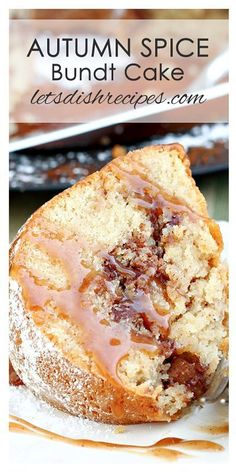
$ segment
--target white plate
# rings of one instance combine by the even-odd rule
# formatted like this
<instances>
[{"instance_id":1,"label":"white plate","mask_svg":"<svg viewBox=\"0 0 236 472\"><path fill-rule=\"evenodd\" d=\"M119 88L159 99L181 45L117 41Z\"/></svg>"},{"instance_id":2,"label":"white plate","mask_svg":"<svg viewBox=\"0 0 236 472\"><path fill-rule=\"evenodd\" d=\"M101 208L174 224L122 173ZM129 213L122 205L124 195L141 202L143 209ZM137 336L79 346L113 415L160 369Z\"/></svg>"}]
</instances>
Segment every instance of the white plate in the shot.
<instances>
[{"instance_id":1,"label":"white plate","mask_svg":"<svg viewBox=\"0 0 236 472\"><path fill-rule=\"evenodd\" d=\"M20 387L10 387L10 414L20 417L38 426L71 438L90 439L98 441L106 441L112 443L139 445L146 446L166 437L177 437L189 440L197 439L214 441L223 446L225 450L214 452L208 450L202 451L184 448L179 445L171 446L171 448L185 452L188 456L179 458L177 462L225 462L228 458L228 436L222 433L217 435L211 434L206 429L207 425L220 425L228 421L228 407L218 403L193 408L188 415L178 421L167 424L163 423L157 424L143 424L126 426L123 432L119 433L116 426L100 424L68 415L53 408L35 398L26 387ZM93 449L84 447L77 447L57 441L52 441L36 436L26 434L10 433L10 463L61 463L68 464L76 463L99 464L146 463L150 464L162 461L162 459L144 453L138 455L132 452L125 452L121 450L108 450L100 448ZM220 222L221 229L225 245L223 258L227 258L228 240L228 222Z\"/></svg>"}]
</instances>

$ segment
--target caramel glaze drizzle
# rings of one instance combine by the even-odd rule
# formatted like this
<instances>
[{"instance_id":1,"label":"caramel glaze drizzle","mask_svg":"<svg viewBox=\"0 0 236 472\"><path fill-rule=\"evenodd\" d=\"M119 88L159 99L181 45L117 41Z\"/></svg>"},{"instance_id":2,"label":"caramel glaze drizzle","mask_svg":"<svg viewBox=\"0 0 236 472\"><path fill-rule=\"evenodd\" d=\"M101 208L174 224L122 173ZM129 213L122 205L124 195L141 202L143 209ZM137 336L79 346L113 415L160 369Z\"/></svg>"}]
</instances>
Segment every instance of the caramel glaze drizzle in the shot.
<instances>
[{"instance_id":1,"label":"caramel glaze drizzle","mask_svg":"<svg viewBox=\"0 0 236 472\"><path fill-rule=\"evenodd\" d=\"M47 304L52 300L61 313L71 317L83 329L83 340L86 350L92 354L102 374L105 375L110 374L113 379L120 382L116 372L118 363L122 357L126 355L130 347L138 348L148 351L156 352L157 348L156 344L144 343L139 343L132 341L129 331L120 324L112 325L104 325L103 318L98 311L96 314L86 299L84 292L87 279L91 274L91 269L83 265L78 252L78 242L71 240L61 241L54 239L47 239L42 236L38 237L31 236L30 239L39 245L53 257L62 261L70 278L70 286L64 290L56 290L43 285L38 284L32 274L23 266L19 266L17 272L17 276L23 288L23 298L25 301L27 309L38 314L40 319L44 319L43 314L47 315ZM153 309L151 304L146 301L147 308L151 315ZM144 301L139 300L136 302L138 310L138 302L142 307L146 297L144 293ZM100 274L96 272L92 274L93 282ZM114 343L114 339L118 340Z\"/></svg>"},{"instance_id":2,"label":"caramel glaze drizzle","mask_svg":"<svg viewBox=\"0 0 236 472\"><path fill-rule=\"evenodd\" d=\"M123 179L127 183L130 190L134 192L138 196L132 200L139 206L150 210L160 208L160 209L167 208L174 212L179 213L187 213L191 219L193 219L200 216L191 209L185 204L176 198L166 193L160 186L155 183L155 185L148 180L144 173L141 164L136 164L131 167L135 168L131 171L128 171L123 169L116 164L113 163L113 167L114 171L118 178Z\"/></svg>"},{"instance_id":3,"label":"caramel glaze drizzle","mask_svg":"<svg viewBox=\"0 0 236 472\"><path fill-rule=\"evenodd\" d=\"M23 289L23 297L27 310L34 312L34 320L44 320L48 312L47 304L52 301L61 314L69 317L82 328L84 347L93 357L102 375L109 375L111 381L121 383L117 373L117 366L120 360L127 354L131 347L154 353L158 351L158 346L154 337L152 343L141 336L134 336L120 323L105 323L100 314L95 312L86 299L84 292L89 285L102 278L108 291L112 288L104 273L95 272L94 268L85 266L78 251L83 245L78 241L68 239L63 241L58 239L50 230L47 234L45 229L45 233L38 236L28 232L27 237L50 255L63 263L70 280L69 288L61 290L56 290L45 285L34 276L24 265L24 261L18 260L12 268L12 276L18 280ZM150 183L142 173L140 169L135 169L134 174L126 172L113 164L114 173L118 175L138 197L135 203L147 209L167 208L176 213L187 213L192 218L196 216L192 211L175 199L165 194L163 190L156 185ZM168 334L170 313L163 312L153 305L151 297L142 290L138 290L135 296L130 302L132 309L138 313L145 313L155 330L155 325L161 330ZM129 271L129 269L120 267L117 260L116 264L119 272ZM104 257L113 257L108 254L103 253Z\"/></svg>"},{"instance_id":4,"label":"caramel glaze drizzle","mask_svg":"<svg viewBox=\"0 0 236 472\"><path fill-rule=\"evenodd\" d=\"M128 444L123 444L85 439L76 439L67 437L47 430L34 425L29 422L15 416L10 416L9 428L10 432L32 434L52 440L58 441L72 445L81 447L96 448L100 448L114 450L122 450L126 452L151 455L157 457L168 460L175 460L181 457L188 457L190 455L170 447L175 446L192 450L205 451L211 451L218 452L224 450L223 446L215 442L204 440L186 440L175 437L167 437L160 440L151 445L145 446L132 445Z\"/></svg>"},{"instance_id":5,"label":"caramel glaze drizzle","mask_svg":"<svg viewBox=\"0 0 236 472\"><path fill-rule=\"evenodd\" d=\"M128 171L123 169L113 162L112 167L113 170L118 179L123 179L128 186L129 190L137 195L137 198L133 198L134 203L143 208L151 210L167 208L174 212L174 213L187 214L191 220L201 219L207 223L211 234L221 249L223 246L223 242L221 233L218 227L212 219L207 216L201 215L195 211L185 202L184 203L179 199L165 192L163 188L156 183L154 184L148 180L145 174L145 167L140 163L132 163L133 171Z\"/></svg>"}]
</instances>

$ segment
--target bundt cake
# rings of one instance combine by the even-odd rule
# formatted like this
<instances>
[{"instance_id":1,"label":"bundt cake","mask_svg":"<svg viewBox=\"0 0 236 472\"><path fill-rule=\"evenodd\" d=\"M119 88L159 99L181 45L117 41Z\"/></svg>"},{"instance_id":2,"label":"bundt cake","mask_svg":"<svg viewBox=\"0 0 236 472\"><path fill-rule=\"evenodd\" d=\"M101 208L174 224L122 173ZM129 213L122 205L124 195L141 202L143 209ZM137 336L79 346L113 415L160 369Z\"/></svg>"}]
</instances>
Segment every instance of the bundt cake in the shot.
<instances>
[{"instance_id":1,"label":"bundt cake","mask_svg":"<svg viewBox=\"0 0 236 472\"><path fill-rule=\"evenodd\" d=\"M106 166L55 197L36 211L21 229L11 247L10 260L10 359L17 374L23 382L35 395L56 407L72 414L107 423L126 424L143 422L168 421L178 418L194 400L204 395L221 358L227 356L227 268L220 260L223 244L219 227L208 215L205 201L191 176L188 159L181 145L173 144L164 146L150 146L115 159Z\"/></svg>"}]
</instances>

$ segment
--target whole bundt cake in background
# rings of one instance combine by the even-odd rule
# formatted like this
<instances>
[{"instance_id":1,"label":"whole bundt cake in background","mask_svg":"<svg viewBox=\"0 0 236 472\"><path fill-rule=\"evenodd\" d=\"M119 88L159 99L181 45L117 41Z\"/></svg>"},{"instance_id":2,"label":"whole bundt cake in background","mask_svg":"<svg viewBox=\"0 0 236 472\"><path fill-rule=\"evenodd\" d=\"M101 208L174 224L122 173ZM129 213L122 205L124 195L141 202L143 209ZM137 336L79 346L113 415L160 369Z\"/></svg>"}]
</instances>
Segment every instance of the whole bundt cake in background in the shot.
<instances>
[{"instance_id":1,"label":"whole bundt cake in background","mask_svg":"<svg viewBox=\"0 0 236 472\"><path fill-rule=\"evenodd\" d=\"M183 414L185 407L204 394L221 358L227 356L227 268L219 261L223 245L219 227L208 215L205 201L191 176L188 160L181 145L174 144L165 146L150 146L115 159L100 171L91 175L57 196L37 210L19 232L11 248L10 291L10 358L15 371L26 386L40 398L64 411L102 422L122 424L171 420Z\"/></svg>"}]
</instances>

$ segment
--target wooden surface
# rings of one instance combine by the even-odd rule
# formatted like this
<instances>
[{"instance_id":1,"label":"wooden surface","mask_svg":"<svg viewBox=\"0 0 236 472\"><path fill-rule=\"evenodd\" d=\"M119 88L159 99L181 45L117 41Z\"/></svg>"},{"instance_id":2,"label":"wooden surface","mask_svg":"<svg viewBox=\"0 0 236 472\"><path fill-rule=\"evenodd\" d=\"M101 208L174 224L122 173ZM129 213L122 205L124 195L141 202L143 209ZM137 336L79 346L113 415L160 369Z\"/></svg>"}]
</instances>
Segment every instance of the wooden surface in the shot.
<instances>
[{"instance_id":1,"label":"wooden surface","mask_svg":"<svg viewBox=\"0 0 236 472\"><path fill-rule=\"evenodd\" d=\"M205 175L197 178L196 179L197 184L207 200L209 213L212 218L219 220L224 220L228 221L228 171L212 174ZM54 193L50 192L27 192L23 193L17 192L10 192L10 240L13 239L17 231L31 214L39 207L54 196Z\"/></svg>"}]
</instances>

